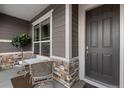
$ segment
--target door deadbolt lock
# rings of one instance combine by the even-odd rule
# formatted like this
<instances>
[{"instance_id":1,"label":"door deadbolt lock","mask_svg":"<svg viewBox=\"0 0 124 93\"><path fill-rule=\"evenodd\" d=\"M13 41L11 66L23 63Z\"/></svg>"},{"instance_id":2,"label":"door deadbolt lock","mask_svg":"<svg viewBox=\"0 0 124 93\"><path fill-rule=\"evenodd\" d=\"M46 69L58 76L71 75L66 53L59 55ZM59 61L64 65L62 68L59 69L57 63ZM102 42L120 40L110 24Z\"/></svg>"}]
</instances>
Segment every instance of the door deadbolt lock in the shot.
<instances>
[{"instance_id":1,"label":"door deadbolt lock","mask_svg":"<svg viewBox=\"0 0 124 93\"><path fill-rule=\"evenodd\" d=\"M86 51L86 55L87 54L90 52Z\"/></svg>"}]
</instances>

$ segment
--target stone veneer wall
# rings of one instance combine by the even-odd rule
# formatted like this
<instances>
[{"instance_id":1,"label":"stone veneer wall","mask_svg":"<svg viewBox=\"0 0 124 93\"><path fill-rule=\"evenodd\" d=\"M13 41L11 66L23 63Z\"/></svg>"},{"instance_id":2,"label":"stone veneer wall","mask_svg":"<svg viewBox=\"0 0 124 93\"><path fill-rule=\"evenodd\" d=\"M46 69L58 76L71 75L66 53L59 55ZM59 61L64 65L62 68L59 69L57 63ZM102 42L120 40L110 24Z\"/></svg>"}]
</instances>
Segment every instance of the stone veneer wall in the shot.
<instances>
[{"instance_id":1,"label":"stone veneer wall","mask_svg":"<svg viewBox=\"0 0 124 93\"><path fill-rule=\"evenodd\" d=\"M54 57L53 62L54 60L53 67L53 78L61 83L65 86L67 87L71 87L74 83L76 81L79 79L79 62L78 58L74 58L67 62L59 59L55 59Z\"/></svg>"},{"instance_id":2,"label":"stone veneer wall","mask_svg":"<svg viewBox=\"0 0 124 93\"><path fill-rule=\"evenodd\" d=\"M16 53L8 54L0 54L0 72L2 70L6 70L12 68L13 68L13 66L18 64L19 63L17 62L22 60L22 53L20 52ZM24 59L28 59L32 57L34 55L31 53L25 53L24 51L23 58Z\"/></svg>"}]
</instances>

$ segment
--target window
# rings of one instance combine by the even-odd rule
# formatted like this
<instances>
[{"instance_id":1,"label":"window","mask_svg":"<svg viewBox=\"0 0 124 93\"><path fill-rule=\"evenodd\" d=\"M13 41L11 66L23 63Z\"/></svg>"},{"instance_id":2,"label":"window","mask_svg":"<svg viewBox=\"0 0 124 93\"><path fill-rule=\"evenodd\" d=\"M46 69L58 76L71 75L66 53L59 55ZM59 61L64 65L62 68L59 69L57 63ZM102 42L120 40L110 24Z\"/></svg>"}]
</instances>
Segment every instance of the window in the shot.
<instances>
[{"instance_id":1,"label":"window","mask_svg":"<svg viewBox=\"0 0 124 93\"><path fill-rule=\"evenodd\" d=\"M40 33L39 29L40 31L39 25L36 25L34 28L34 41L39 41L39 31Z\"/></svg>"},{"instance_id":2,"label":"window","mask_svg":"<svg viewBox=\"0 0 124 93\"><path fill-rule=\"evenodd\" d=\"M34 43L34 54L39 54L39 49L40 43Z\"/></svg>"},{"instance_id":3,"label":"window","mask_svg":"<svg viewBox=\"0 0 124 93\"><path fill-rule=\"evenodd\" d=\"M45 20L45 21L41 23L41 39L42 41L46 40L50 40L50 24L49 20Z\"/></svg>"},{"instance_id":4,"label":"window","mask_svg":"<svg viewBox=\"0 0 124 93\"><path fill-rule=\"evenodd\" d=\"M34 39L33 44L34 48L33 51L34 49L34 54L39 54L45 56L50 56L50 18L47 18L47 19L38 24L34 26Z\"/></svg>"},{"instance_id":5,"label":"window","mask_svg":"<svg viewBox=\"0 0 124 93\"><path fill-rule=\"evenodd\" d=\"M52 56L52 12L55 10L51 9L50 11L41 17L39 19L32 23L33 27L33 35L32 33L33 37L33 45L32 49L34 54L37 54L45 56Z\"/></svg>"},{"instance_id":6,"label":"window","mask_svg":"<svg viewBox=\"0 0 124 93\"><path fill-rule=\"evenodd\" d=\"M48 42L43 42L41 45L41 55L48 56L50 56L50 43Z\"/></svg>"}]
</instances>

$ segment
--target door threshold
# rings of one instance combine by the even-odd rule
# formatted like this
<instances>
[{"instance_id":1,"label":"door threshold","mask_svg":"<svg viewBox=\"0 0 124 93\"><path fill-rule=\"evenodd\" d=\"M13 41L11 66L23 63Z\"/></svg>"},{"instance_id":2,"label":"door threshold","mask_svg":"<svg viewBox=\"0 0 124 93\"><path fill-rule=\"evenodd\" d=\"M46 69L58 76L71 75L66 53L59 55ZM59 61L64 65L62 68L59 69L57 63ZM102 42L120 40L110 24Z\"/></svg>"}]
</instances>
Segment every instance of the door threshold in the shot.
<instances>
[{"instance_id":1,"label":"door threshold","mask_svg":"<svg viewBox=\"0 0 124 93\"><path fill-rule=\"evenodd\" d=\"M89 77L85 77L84 80L86 82L94 86L101 88L119 88L119 86L108 84L101 82L97 80L93 79Z\"/></svg>"}]
</instances>

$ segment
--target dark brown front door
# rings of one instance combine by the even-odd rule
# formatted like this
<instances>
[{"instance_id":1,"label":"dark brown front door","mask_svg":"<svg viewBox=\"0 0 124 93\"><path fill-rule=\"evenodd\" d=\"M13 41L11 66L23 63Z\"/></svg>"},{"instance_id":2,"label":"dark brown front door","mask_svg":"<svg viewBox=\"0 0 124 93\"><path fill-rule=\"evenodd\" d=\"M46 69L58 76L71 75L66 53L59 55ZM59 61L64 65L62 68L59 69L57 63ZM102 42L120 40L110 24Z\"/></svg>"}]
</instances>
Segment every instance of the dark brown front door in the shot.
<instances>
[{"instance_id":1,"label":"dark brown front door","mask_svg":"<svg viewBox=\"0 0 124 93\"><path fill-rule=\"evenodd\" d=\"M119 85L119 46L120 48L119 40L120 24L120 5L103 5L101 6L86 12L86 76L99 81L109 84L115 85Z\"/></svg>"}]
</instances>

